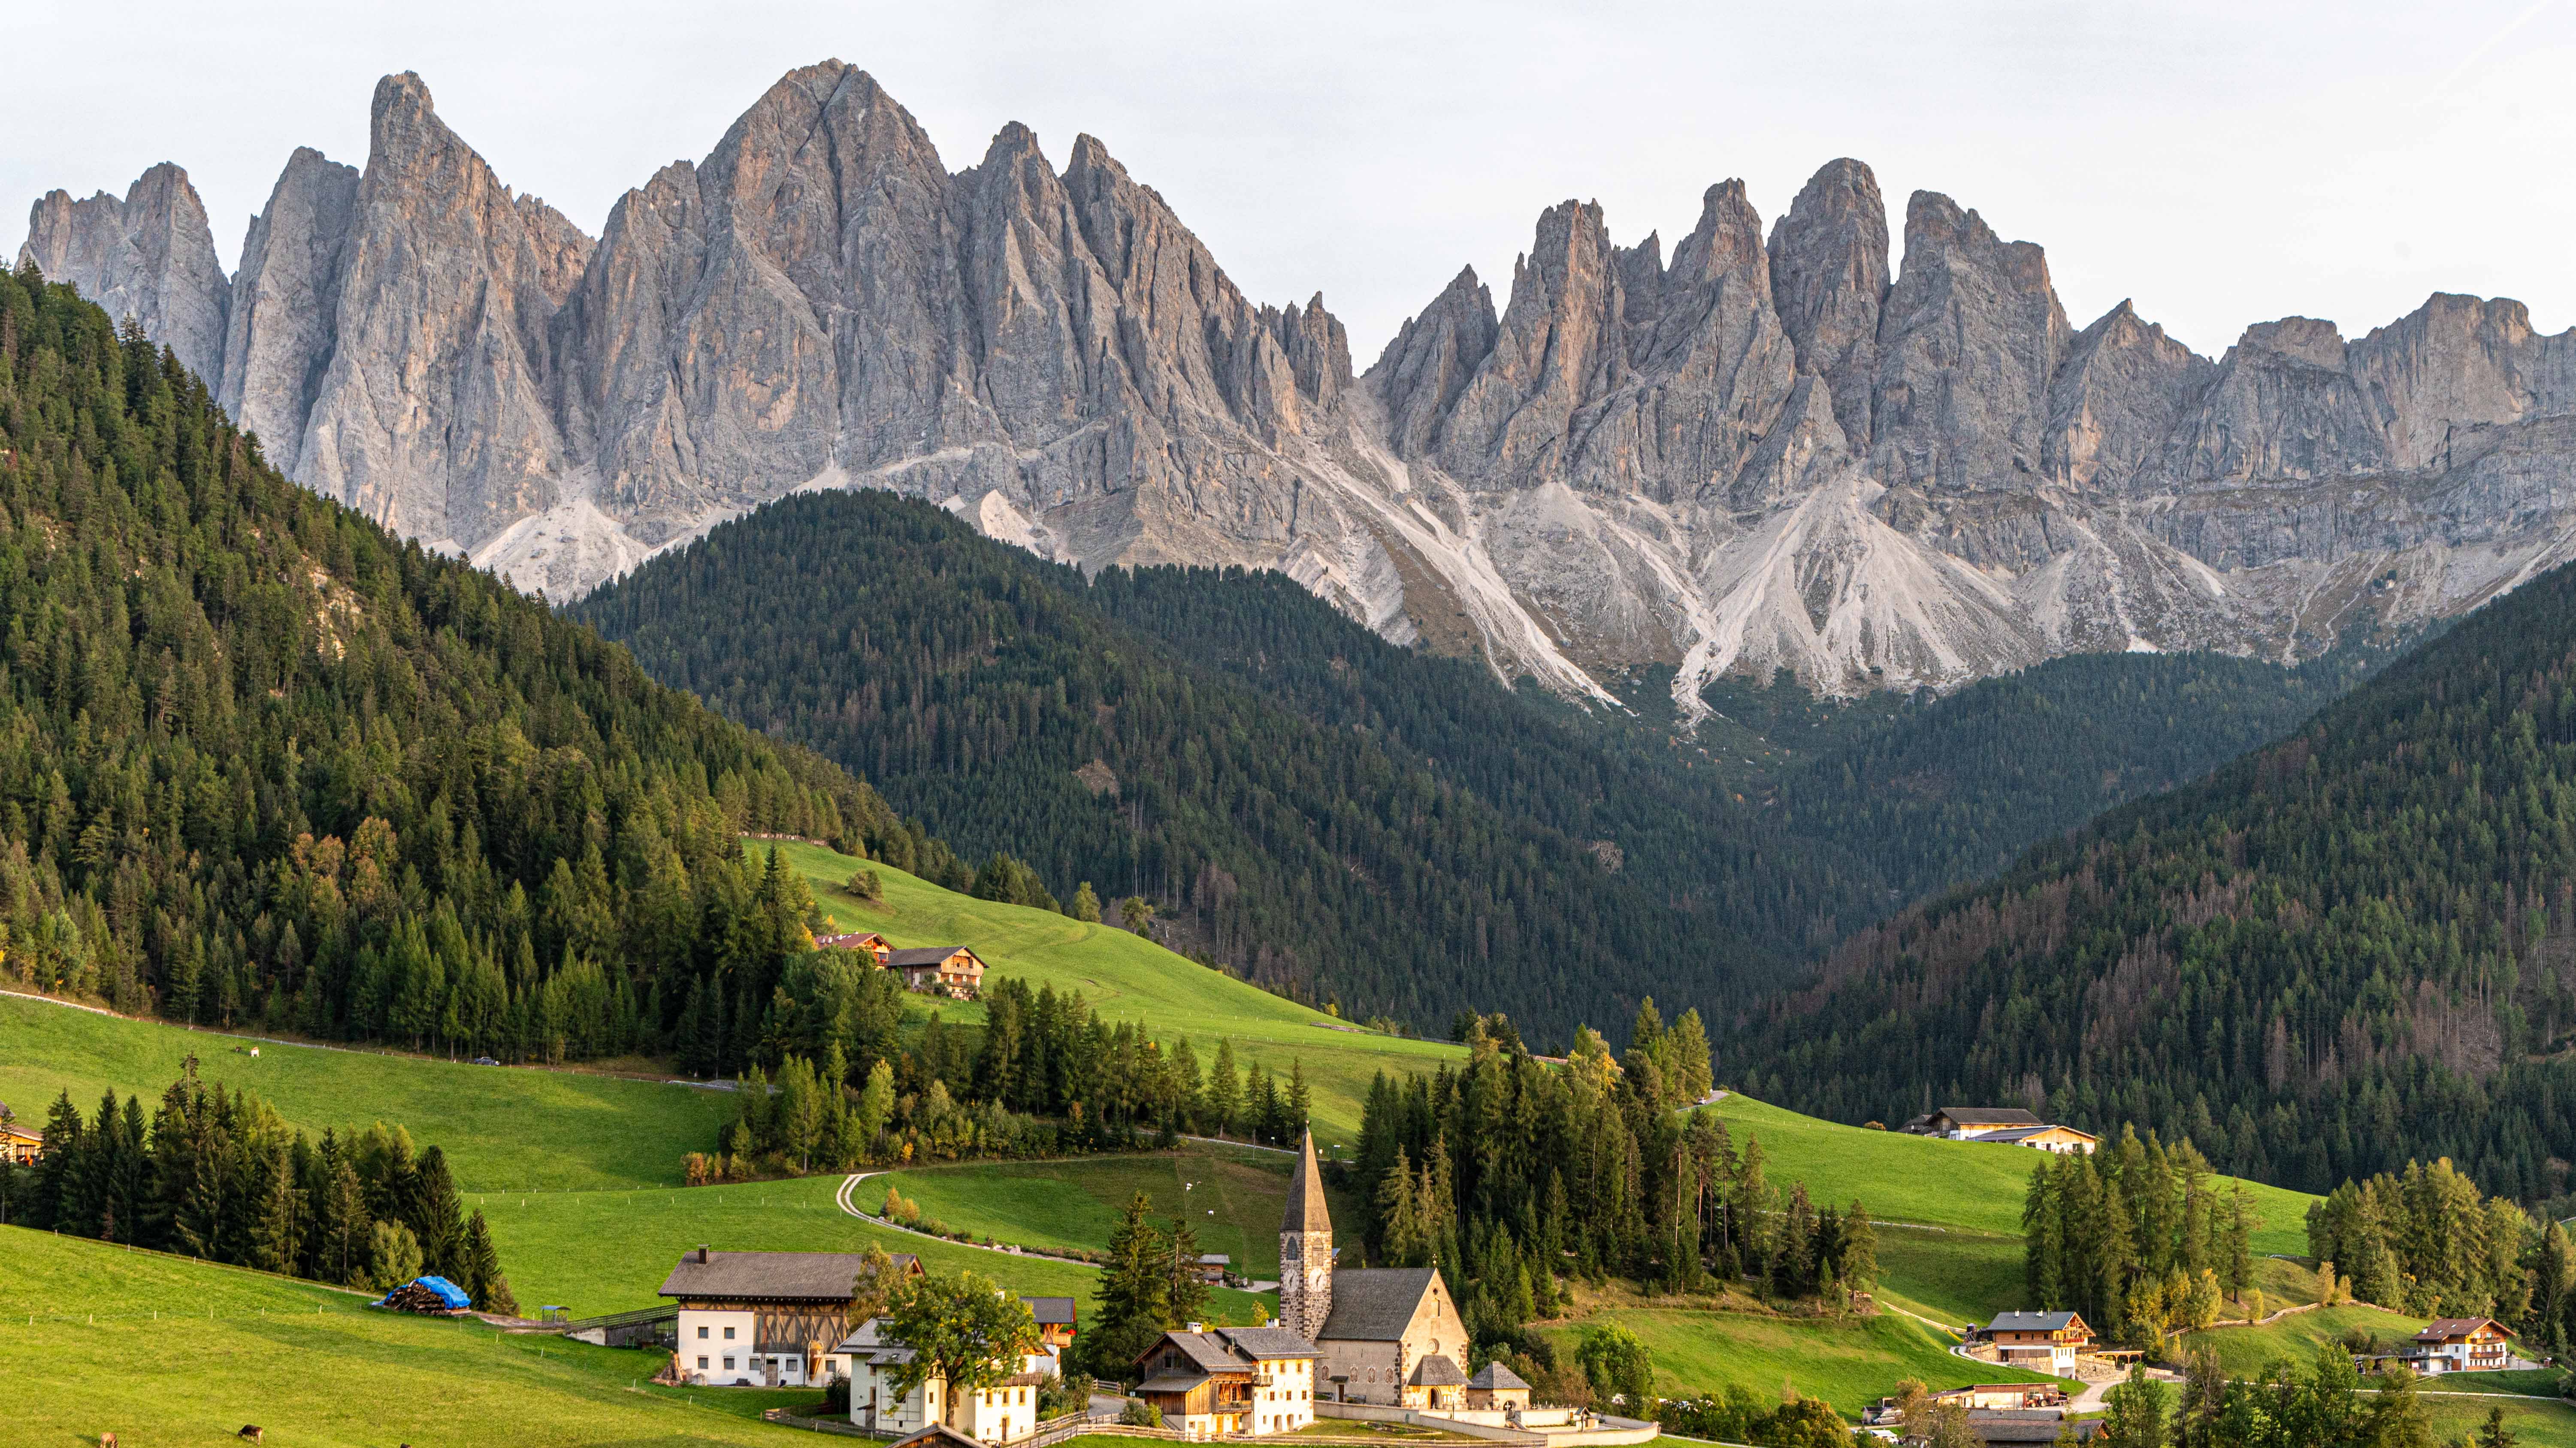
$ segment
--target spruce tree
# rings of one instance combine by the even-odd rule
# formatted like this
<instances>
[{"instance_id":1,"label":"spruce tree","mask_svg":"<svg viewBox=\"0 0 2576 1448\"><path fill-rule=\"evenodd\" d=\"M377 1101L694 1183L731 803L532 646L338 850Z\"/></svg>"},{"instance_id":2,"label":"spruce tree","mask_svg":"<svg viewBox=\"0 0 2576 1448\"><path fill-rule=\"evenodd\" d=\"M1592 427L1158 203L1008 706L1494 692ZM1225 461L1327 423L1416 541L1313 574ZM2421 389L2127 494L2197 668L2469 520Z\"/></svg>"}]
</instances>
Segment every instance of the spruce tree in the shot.
<instances>
[{"instance_id":1,"label":"spruce tree","mask_svg":"<svg viewBox=\"0 0 2576 1448\"><path fill-rule=\"evenodd\" d=\"M1230 1038L1221 1038L1205 1089L1209 1128L1220 1136L1236 1129L1240 1122L1242 1109L1241 1081Z\"/></svg>"},{"instance_id":2,"label":"spruce tree","mask_svg":"<svg viewBox=\"0 0 2576 1448\"><path fill-rule=\"evenodd\" d=\"M1199 1243L1194 1229L1185 1215L1174 1215L1162 1246L1165 1269L1165 1300L1163 1324L1167 1329L1204 1318L1210 1288L1198 1274Z\"/></svg>"},{"instance_id":3,"label":"spruce tree","mask_svg":"<svg viewBox=\"0 0 2576 1448\"><path fill-rule=\"evenodd\" d=\"M408 1222L418 1243L423 1274L453 1277L462 1269L465 1226L460 1200L441 1148L433 1144L421 1155L417 1171L416 1208Z\"/></svg>"},{"instance_id":4,"label":"spruce tree","mask_svg":"<svg viewBox=\"0 0 2576 1448\"><path fill-rule=\"evenodd\" d=\"M483 1213L478 1207L468 1220L464 1232L463 1259L464 1285L477 1309L495 1314L516 1316L518 1308L502 1268Z\"/></svg>"}]
</instances>

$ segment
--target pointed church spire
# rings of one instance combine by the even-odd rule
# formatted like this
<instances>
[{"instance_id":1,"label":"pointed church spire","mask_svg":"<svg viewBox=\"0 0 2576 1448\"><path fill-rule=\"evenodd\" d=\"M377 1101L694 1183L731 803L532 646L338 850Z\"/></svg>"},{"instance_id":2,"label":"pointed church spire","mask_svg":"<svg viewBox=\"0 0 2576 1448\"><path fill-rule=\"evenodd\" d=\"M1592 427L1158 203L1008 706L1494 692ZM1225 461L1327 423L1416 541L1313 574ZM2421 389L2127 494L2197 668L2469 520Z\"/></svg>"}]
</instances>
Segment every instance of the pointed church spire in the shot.
<instances>
[{"instance_id":1,"label":"pointed church spire","mask_svg":"<svg viewBox=\"0 0 2576 1448\"><path fill-rule=\"evenodd\" d=\"M1328 1233L1332 1230L1310 1128L1304 1134L1301 1157L1293 1172L1288 1188L1282 1231L1293 1233Z\"/></svg>"},{"instance_id":2,"label":"pointed church spire","mask_svg":"<svg viewBox=\"0 0 2576 1448\"><path fill-rule=\"evenodd\" d=\"M1289 1183L1280 1241L1280 1317L1283 1326L1312 1342L1318 1341L1332 1313L1334 1258L1332 1228L1310 1129L1305 1133L1300 1156Z\"/></svg>"}]
</instances>

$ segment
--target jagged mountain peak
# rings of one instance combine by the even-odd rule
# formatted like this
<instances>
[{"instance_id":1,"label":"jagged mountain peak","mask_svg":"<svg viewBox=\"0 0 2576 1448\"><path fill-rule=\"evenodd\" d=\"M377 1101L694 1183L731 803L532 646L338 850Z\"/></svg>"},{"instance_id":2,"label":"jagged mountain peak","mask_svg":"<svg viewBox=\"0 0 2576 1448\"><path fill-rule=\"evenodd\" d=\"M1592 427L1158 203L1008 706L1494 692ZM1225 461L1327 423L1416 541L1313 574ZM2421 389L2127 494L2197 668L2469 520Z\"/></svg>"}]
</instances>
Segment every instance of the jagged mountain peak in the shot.
<instances>
[{"instance_id":1,"label":"jagged mountain peak","mask_svg":"<svg viewBox=\"0 0 2576 1448\"><path fill-rule=\"evenodd\" d=\"M121 198L102 190L81 201L64 190L53 190L34 203L20 257L50 277L79 280L85 292L113 317L130 318L202 376L219 380L231 288L216 257L205 207L183 167L166 160L145 170Z\"/></svg>"},{"instance_id":2,"label":"jagged mountain peak","mask_svg":"<svg viewBox=\"0 0 2576 1448\"><path fill-rule=\"evenodd\" d=\"M1001 125L972 167L950 173L923 127L868 72L834 58L788 72L746 107L702 159L672 163L618 200L597 243L536 197L515 195L437 114L427 83L405 71L378 84L363 172L299 149L249 231L240 278L224 279L185 173L157 166L124 195L40 200L24 255L167 340L297 479L562 595L718 520L803 487L885 486L946 504L996 535L1085 566L1165 560L1278 567L1394 639L1471 652L1574 695L1607 698L1585 671L1670 662L1684 709L1712 671L1787 665L1822 689L1955 683L2075 648L2218 647L2296 657L2351 618L2455 613L2576 549L2576 336L2537 337L2519 303L2446 294L2356 340L2310 318L2258 323L2217 361L2197 356L2125 301L2078 331L2055 296L2046 253L1936 190L1909 196L1898 242L1875 174L1853 157L1826 161L1767 228L1739 180L1709 185L1690 232L1615 245L1600 202L1568 198L1540 211L1503 298L1463 266L1354 379L1346 331L1318 294L1276 306L1251 302L1169 202L1083 133L1055 169L1026 125Z\"/></svg>"}]
</instances>

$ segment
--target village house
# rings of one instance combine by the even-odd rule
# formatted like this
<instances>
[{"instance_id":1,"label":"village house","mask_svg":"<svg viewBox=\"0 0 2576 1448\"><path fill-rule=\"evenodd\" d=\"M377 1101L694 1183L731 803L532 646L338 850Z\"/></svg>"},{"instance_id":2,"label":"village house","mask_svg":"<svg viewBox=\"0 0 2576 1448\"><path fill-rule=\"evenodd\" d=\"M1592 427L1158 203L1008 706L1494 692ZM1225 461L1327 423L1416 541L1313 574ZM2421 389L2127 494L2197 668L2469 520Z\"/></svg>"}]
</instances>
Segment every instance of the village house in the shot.
<instances>
[{"instance_id":1,"label":"village house","mask_svg":"<svg viewBox=\"0 0 2576 1448\"><path fill-rule=\"evenodd\" d=\"M1232 1272L1232 1263L1229 1254L1201 1254L1194 1265L1193 1274L1199 1281L1212 1284L1222 1283Z\"/></svg>"},{"instance_id":2,"label":"village house","mask_svg":"<svg viewBox=\"0 0 2576 1448\"><path fill-rule=\"evenodd\" d=\"M1313 1399L1319 1353L1311 1342L1285 1327L1261 1327L1168 1332L1136 1360L1145 1376L1135 1395L1161 1412L1164 1424L1194 1438L1296 1432L1314 1421Z\"/></svg>"},{"instance_id":3,"label":"village house","mask_svg":"<svg viewBox=\"0 0 2576 1448\"><path fill-rule=\"evenodd\" d=\"M13 1122L0 1125L0 1158L17 1165L32 1165L43 1155L43 1133Z\"/></svg>"},{"instance_id":4,"label":"village house","mask_svg":"<svg viewBox=\"0 0 2576 1448\"><path fill-rule=\"evenodd\" d=\"M883 966L901 973L907 990L929 993L943 993L958 999L974 999L988 967L971 949L963 946L937 946L893 950L880 958Z\"/></svg>"},{"instance_id":5,"label":"village house","mask_svg":"<svg viewBox=\"0 0 2576 1448\"><path fill-rule=\"evenodd\" d=\"M2421 1373L2432 1374L2449 1372L2502 1370L2512 1365L2511 1331L2490 1318L2447 1318L2433 1321L2415 1335L2407 1358Z\"/></svg>"},{"instance_id":6,"label":"village house","mask_svg":"<svg viewBox=\"0 0 2576 1448\"><path fill-rule=\"evenodd\" d=\"M2062 1154L2092 1152L2098 1143L2094 1136L2065 1126L2045 1123L2028 1111L2019 1109L1952 1107L1938 1109L1913 1118L1901 1128L1905 1133L1955 1140L2015 1145Z\"/></svg>"},{"instance_id":7,"label":"village house","mask_svg":"<svg viewBox=\"0 0 2576 1448\"><path fill-rule=\"evenodd\" d=\"M1291 1179L1281 1235L1280 1317L1282 1326L1311 1341L1321 1356L1323 1381L1334 1385L1336 1400L1415 1408L1461 1407L1469 1381L1457 1361L1467 1353L1470 1340L1454 1300L1436 1268L1336 1269L1329 1214L1309 1131Z\"/></svg>"},{"instance_id":8,"label":"village house","mask_svg":"<svg viewBox=\"0 0 2576 1448\"><path fill-rule=\"evenodd\" d=\"M702 1385L808 1386L852 1375L848 1353L839 1347L850 1334L850 1309L865 1257L851 1253L719 1252L704 1244L686 1253L660 1289L659 1296L676 1299L677 1366L687 1381ZM891 1260L899 1275L919 1276L923 1270L913 1254L895 1254Z\"/></svg>"},{"instance_id":9,"label":"village house","mask_svg":"<svg viewBox=\"0 0 2576 1448\"><path fill-rule=\"evenodd\" d=\"M1041 1339L1048 1351L1059 1355L1071 1346L1078 1332L1078 1312L1076 1299L1071 1297L1024 1297L1038 1326Z\"/></svg>"},{"instance_id":10,"label":"village house","mask_svg":"<svg viewBox=\"0 0 2576 1448\"><path fill-rule=\"evenodd\" d=\"M815 937L815 948L819 950L833 949L867 953L877 966L883 967L892 949L882 936L875 932L853 932L819 936Z\"/></svg>"},{"instance_id":11,"label":"village house","mask_svg":"<svg viewBox=\"0 0 2576 1448\"><path fill-rule=\"evenodd\" d=\"M2084 1352L2091 1343L2090 1328L2072 1311L2017 1311L2000 1314L1985 1326L1972 1332L1970 1341L1993 1346L2002 1364L2060 1376L2072 1375L2076 1357Z\"/></svg>"},{"instance_id":12,"label":"village house","mask_svg":"<svg viewBox=\"0 0 2576 1448\"><path fill-rule=\"evenodd\" d=\"M890 1318L876 1317L862 1323L838 1344L838 1352L850 1363L850 1422L874 1434L913 1434L941 1426L979 1444L1005 1444L1030 1435L1036 1428L1038 1392L1043 1384L1059 1373L1059 1358L1050 1350L1023 1355L1010 1374L993 1387L952 1391L945 1379L933 1375L906 1391L898 1391L900 1371L914 1359L914 1350L892 1335Z\"/></svg>"}]
</instances>

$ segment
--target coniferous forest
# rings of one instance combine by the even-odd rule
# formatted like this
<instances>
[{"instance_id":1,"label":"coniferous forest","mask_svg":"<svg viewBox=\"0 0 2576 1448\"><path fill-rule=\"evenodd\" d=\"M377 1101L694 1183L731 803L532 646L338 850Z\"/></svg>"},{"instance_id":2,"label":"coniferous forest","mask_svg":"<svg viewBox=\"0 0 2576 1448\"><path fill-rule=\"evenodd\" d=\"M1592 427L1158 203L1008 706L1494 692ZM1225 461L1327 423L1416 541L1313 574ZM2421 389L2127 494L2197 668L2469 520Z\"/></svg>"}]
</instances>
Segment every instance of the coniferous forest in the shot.
<instances>
[{"instance_id":1,"label":"coniferous forest","mask_svg":"<svg viewBox=\"0 0 2576 1448\"><path fill-rule=\"evenodd\" d=\"M1093 579L992 540L930 506L868 491L787 499L610 584L571 611L629 646L658 677L851 768L973 858L1009 850L1059 899L1082 884L1155 902L1163 939L1267 985L1425 1027L1500 1005L1538 1038L1561 1046L1584 1021L1614 1027L1651 993L1733 1015L1837 937L1927 889L1957 882L2142 791L2186 779L2289 728L2360 670L2352 655L2299 671L2228 659L2071 659L1943 699L1816 702L1794 684L1711 691L1720 713L1694 742L1650 678L1622 685L1638 709L1581 711L1534 689L1504 690L1483 663L1389 644L1281 574L1201 569L1109 569ZM2035 758L2026 733L2039 718L2062 747Z\"/></svg>"},{"instance_id":2,"label":"coniferous forest","mask_svg":"<svg viewBox=\"0 0 2576 1448\"><path fill-rule=\"evenodd\" d=\"M1748 1019L1733 1038L1748 1089L1847 1121L1912 1113L1928 1098L2021 1103L2092 1129L2132 1122L2190 1138L2220 1170L2314 1191L2447 1156L2487 1190L2530 1202L2567 1193L2566 1147L2576 1129L2576 671L2576 571L2558 569L2488 606L2320 713L2294 736L2227 766L2205 781L2114 811L2068 840L2039 847L2000 880L1924 904L1858 935L1833 954L1816 983Z\"/></svg>"},{"instance_id":3,"label":"coniferous forest","mask_svg":"<svg viewBox=\"0 0 2576 1448\"><path fill-rule=\"evenodd\" d=\"M1692 995L1736 999L1785 968L1784 945L1851 906L1850 885L1828 868L1789 868L1797 854L1714 788L1627 778L1574 731L1519 704L1477 666L1388 647L1290 583L1155 570L1089 583L923 504L863 490L789 498L609 585L570 611L630 648L660 678L750 725L812 747L861 775L971 858L1009 850L1065 899L1086 879L1101 893L1156 901L1164 939L1264 984L1425 1027L1502 999L1555 1040L1622 999L1623 1013L1685 961ZM1206 668L1120 615L1151 616L1205 637L1201 649L1274 659L1310 712L1262 696L1237 675ZM1361 677L1319 704L1335 675Z\"/></svg>"},{"instance_id":4,"label":"coniferous forest","mask_svg":"<svg viewBox=\"0 0 2576 1448\"><path fill-rule=\"evenodd\" d=\"M804 945L803 909L739 847L746 828L824 837L902 865L946 856L838 767L758 736L647 678L625 652L463 563L434 556L280 477L174 360L30 268L0 279L0 915L7 977L19 985L102 998L122 1010L531 1060L659 1048L693 990L735 1003L742 1060L785 956Z\"/></svg>"}]
</instances>

